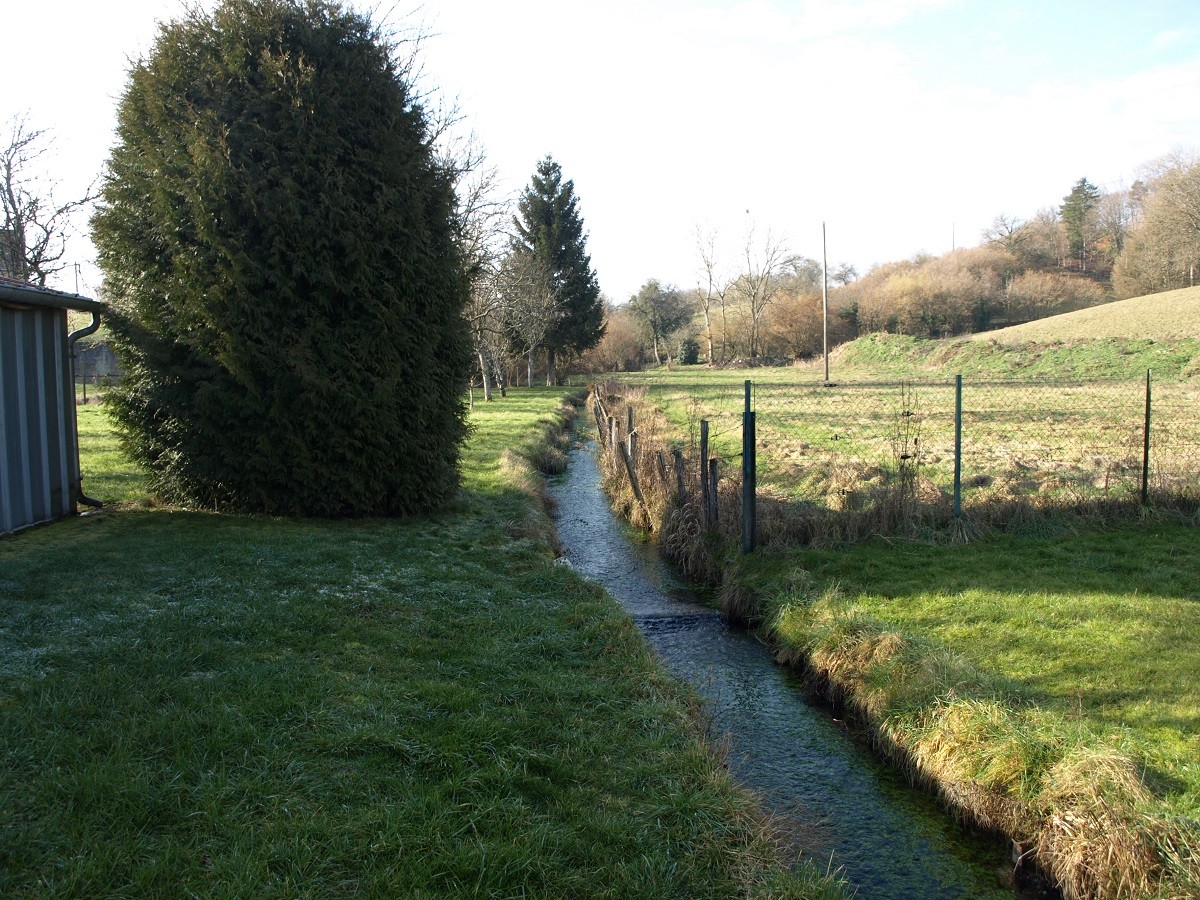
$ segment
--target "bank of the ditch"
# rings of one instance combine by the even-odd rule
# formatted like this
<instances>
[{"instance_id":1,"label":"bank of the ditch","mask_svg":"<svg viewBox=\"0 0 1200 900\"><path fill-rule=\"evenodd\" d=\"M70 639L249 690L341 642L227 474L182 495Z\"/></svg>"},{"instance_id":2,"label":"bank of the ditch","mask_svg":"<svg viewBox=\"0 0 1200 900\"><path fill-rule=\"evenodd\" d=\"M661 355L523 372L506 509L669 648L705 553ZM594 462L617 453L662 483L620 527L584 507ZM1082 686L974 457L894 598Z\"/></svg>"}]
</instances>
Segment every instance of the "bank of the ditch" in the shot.
<instances>
[{"instance_id":1,"label":"bank of the ditch","mask_svg":"<svg viewBox=\"0 0 1200 900\"><path fill-rule=\"evenodd\" d=\"M742 558L738 553L738 493L725 472L719 496L717 529L702 529L695 473L685 464L682 477L671 471L670 441L679 437L654 409L637 407L640 500L633 495L623 457L611 455L606 480L618 508L655 530L660 547L689 573L718 585L717 600L728 614L758 627L784 664L800 669L868 728L880 750L941 795L957 814L1010 836L1023 866L1035 864L1051 875L1067 897L1200 897L1200 747L1193 727L1200 662L1191 641L1199 610L1193 588L1165 573L1188 566L1170 550L1126 556L1152 547L1151 534L1128 531L1128 542L1063 532L1077 542L1047 556L1045 537L1020 542L1003 538L963 548L880 541L822 551L777 546ZM639 391L605 390L603 415L624 423L626 398L639 403ZM1182 548L1178 531L1162 523L1158 539ZM1136 659L1137 646L1163 658ZM1102 568L1090 582L1083 574L1102 561ZM1123 678L1140 682L1119 695ZM1154 699L1155 710L1138 708Z\"/></svg>"},{"instance_id":2,"label":"bank of the ditch","mask_svg":"<svg viewBox=\"0 0 1200 900\"><path fill-rule=\"evenodd\" d=\"M529 460L555 466L562 392L524 389L478 409L463 463L464 488L454 509L430 518L404 521L293 521L155 507L121 479L123 508L34 529L0 541L0 896L605 896L618 897L837 896L837 887L805 871L790 873L785 852L755 803L736 788L703 738L692 694L668 677L617 604L553 560L549 522L538 507L540 479ZM106 465L85 446L84 470L102 487Z\"/></svg>"}]
</instances>

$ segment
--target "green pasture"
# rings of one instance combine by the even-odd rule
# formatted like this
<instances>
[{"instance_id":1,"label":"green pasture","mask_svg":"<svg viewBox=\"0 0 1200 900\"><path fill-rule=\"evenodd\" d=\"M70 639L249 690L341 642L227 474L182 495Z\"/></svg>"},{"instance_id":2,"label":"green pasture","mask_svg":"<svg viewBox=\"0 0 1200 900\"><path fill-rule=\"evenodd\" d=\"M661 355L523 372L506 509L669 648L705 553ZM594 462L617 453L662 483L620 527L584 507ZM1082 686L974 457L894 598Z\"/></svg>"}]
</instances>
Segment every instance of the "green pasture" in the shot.
<instances>
[{"instance_id":1,"label":"green pasture","mask_svg":"<svg viewBox=\"0 0 1200 900\"><path fill-rule=\"evenodd\" d=\"M532 450L554 420L562 391L534 388L477 408L463 466L464 487L453 510L413 520L300 521L186 511L150 504L142 479L119 456L100 406L80 408L86 490L119 506L0 539L0 895L8 897L194 896L623 897L834 896L838 889L804 871L793 877L755 804L735 787L702 737L693 696L667 676L619 605L553 560L520 452Z\"/></svg>"},{"instance_id":2,"label":"green pasture","mask_svg":"<svg viewBox=\"0 0 1200 900\"><path fill-rule=\"evenodd\" d=\"M970 735L980 745L945 748L946 768L988 785L1002 761L1039 815L1055 815L1049 768L1071 753L1115 754L1132 761L1149 799L1136 801L1136 814L1155 835L1175 821L1190 842L1200 830L1200 560L1194 517L1176 508L1136 508L1125 518L1090 521L1085 514L1011 521L1005 531L978 530L967 543L947 541L948 533L923 533L933 541L881 535L852 544L828 540L809 548L774 539L746 558L729 549L724 595L758 597L760 617L789 659L841 641L846 655L833 663L854 668L855 652L870 658L870 635L897 634L905 662L881 663L855 690L885 699L875 722L903 744L919 742L941 707L962 702L989 704L1007 724L994 735ZM717 372L697 368L629 376L628 383L645 388L649 402L664 408L673 440L689 444L700 414L713 421L715 453L737 459L744 379L753 379L759 431L760 496L790 499L795 507L829 500L838 472L860 464L858 479L877 478L893 462L896 443L919 417L923 475L945 491L947 445L952 439L953 386L946 379L908 389L867 369L828 388L799 378L796 368ZM991 384L992 408L983 414L966 402L973 387L964 381L964 498L968 513L985 493L1004 485L1011 495L1087 497L1090 490L1135 499L1140 473L1144 384L1089 383ZM1158 434L1152 431L1152 489L1180 470L1193 479L1199 438L1194 387L1184 378L1155 383ZM1176 870L1195 873L1200 847L1185 844ZM1061 454L1065 434L1077 445L1072 456Z\"/></svg>"},{"instance_id":3,"label":"green pasture","mask_svg":"<svg viewBox=\"0 0 1200 900\"><path fill-rule=\"evenodd\" d=\"M1173 812L1200 817L1200 643L1200 558L1195 527L1152 522L1137 525L1027 537L999 536L962 545L876 540L829 550L777 549L757 558L747 577L765 593L776 593L800 571L824 596L814 601L843 621L868 620L948 650L1000 681L1010 703L1052 711L1066 726L1085 726L1095 742L1121 748L1145 763L1154 788Z\"/></svg>"},{"instance_id":4,"label":"green pasture","mask_svg":"<svg viewBox=\"0 0 1200 900\"><path fill-rule=\"evenodd\" d=\"M624 376L629 383L646 386L649 401L664 410L679 441L695 442L700 418L709 420L713 452L739 467L745 380L752 380L757 424L758 484L764 494L815 507L850 508L907 466L920 482L919 495L927 504L948 509L952 498L955 449L955 379L919 369L908 378L886 377L866 367L845 371L827 387L806 367L724 371L690 367ZM999 381L964 375L962 399L961 497L966 512L1020 499L1037 506L1072 506L1099 500L1135 501L1140 498L1145 427L1146 389L1144 370L1141 376L1084 381L1025 378ZM1200 388L1186 379L1152 381L1149 486L1155 500L1171 504L1200 497Z\"/></svg>"}]
</instances>

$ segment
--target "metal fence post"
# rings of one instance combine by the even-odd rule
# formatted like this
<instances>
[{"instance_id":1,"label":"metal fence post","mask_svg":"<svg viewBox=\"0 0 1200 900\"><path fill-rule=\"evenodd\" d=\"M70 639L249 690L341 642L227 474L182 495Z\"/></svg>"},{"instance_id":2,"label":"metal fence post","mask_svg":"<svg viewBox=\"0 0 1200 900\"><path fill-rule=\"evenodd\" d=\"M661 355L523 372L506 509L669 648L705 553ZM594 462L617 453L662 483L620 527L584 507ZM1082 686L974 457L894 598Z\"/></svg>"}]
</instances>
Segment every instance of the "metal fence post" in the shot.
<instances>
[{"instance_id":1,"label":"metal fence post","mask_svg":"<svg viewBox=\"0 0 1200 900\"><path fill-rule=\"evenodd\" d=\"M955 421L953 502L955 519L960 519L962 510L961 505L962 443L962 374L957 374L955 382Z\"/></svg>"},{"instance_id":2,"label":"metal fence post","mask_svg":"<svg viewBox=\"0 0 1200 900\"><path fill-rule=\"evenodd\" d=\"M742 456L743 480L742 503L742 554L748 554L756 548L756 507L755 413L752 408L752 380L745 380L745 405L743 419L743 451Z\"/></svg>"},{"instance_id":3,"label":"metal fence post","mask_svg":"<svg viewBox=\"0 0 1200 900\"><path fill-rule=\"evenodd\" d=\"M1141 502L1144 507L1149 504L1149 478L1151 411L1151 371L1149 368L1146 374L1145 395L1144 441L1141 492Z\"/></svg>"},{"instance_id":4,"label":"metal fence post","mask_svg":"<svg viewBox=\"0 0 1200 900\"><path fill-rule=\"evenodd\" d=\"M708 457L709 433L709 422L705 419L700 419L700 472L702 527L706 529L710 527L709 514L710 507Z\"/></svg>"}]
</instances>

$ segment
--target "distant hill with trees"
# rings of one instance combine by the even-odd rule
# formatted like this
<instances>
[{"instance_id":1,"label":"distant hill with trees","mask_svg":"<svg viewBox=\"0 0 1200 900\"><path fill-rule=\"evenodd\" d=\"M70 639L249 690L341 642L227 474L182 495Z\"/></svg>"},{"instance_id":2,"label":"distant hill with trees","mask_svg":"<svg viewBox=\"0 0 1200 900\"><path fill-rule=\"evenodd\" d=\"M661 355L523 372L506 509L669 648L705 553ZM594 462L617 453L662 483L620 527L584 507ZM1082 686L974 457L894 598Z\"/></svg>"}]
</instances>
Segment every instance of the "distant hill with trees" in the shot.
<instances>
[{"instance_id":1,"label":"distant hill with trees","mask_svg":"<svg viewBox=\"0 0 1200 900\"><path fill-rule=\"evenodd\" d=\"M1178 312L1178 297L1155 300L1144 296L1195 285L1200 263L1200 158L1176 154L1143 166L1140 177L1129 187L1105 192L1084 177L1074 183L1056 206L1046 207L1027 219L1001 214L982 235L979 246L876 265L861 277L852 265L842 262L829 265L828 341L831 348L864 335L881 332L927 338L987 333L1135 297L1143 299L1112 315L1112 337L1151 337L1186 325ZM644 302L608 306L606 337L584 359L597 369L637 368L669 348L669 361L683 341L696 340L703 350L702 361L715 365L811 358L822 353L822 264L791 250L775 235L759 236L750 228L741 247L722 246L717 234L698 232L695 286L681 293L692 311L675 330L665 333L662 318L647 314ZM1128 311L1163 305L1161 318L1140 314L1130 319Z\"/></svg>"}]
</instances>

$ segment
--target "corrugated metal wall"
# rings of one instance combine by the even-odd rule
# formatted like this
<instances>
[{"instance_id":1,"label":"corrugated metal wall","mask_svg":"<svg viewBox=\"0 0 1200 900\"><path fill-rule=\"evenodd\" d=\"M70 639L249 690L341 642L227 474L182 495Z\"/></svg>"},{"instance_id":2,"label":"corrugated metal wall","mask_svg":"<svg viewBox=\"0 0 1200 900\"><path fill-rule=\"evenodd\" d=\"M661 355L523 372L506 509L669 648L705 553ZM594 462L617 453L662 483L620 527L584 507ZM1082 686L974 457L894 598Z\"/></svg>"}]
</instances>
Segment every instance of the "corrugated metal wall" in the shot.
<instances>
[{"instance_id":1,"label":"corrugated metal wall","mask_svg":"<svg viewBox=\"0 0 1200 900\"><path fill-rule=\"evenodd\" d=\"M78 486L78 464L76 458L74 388L71 377L65 309L0 305L0 444L0 534L74 512Z\"/></svg>"}]
</instances>

